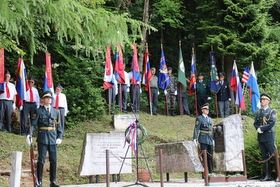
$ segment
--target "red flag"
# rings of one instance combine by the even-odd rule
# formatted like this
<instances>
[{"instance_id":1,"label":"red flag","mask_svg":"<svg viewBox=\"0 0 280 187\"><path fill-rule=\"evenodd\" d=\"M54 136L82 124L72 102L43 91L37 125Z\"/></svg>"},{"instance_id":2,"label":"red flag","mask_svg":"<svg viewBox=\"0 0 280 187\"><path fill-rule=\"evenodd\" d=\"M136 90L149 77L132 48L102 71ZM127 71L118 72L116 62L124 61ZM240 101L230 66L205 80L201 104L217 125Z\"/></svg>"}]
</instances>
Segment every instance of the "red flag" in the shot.
<instances>
[{"instance_id":1,"label":"red flag","mask_svg":"<svg viewBox=\"0 0 280 187\"><path fill-rule=\"evenodd\" d=\"M139 82L141 78L140 77L139 67L138 62L138 57L136 44L132 44L133 50L132 65L131 64L132 72L132 85L138 84L136 83Z\"/></svg>"},{"instance_id":2,"label":"red flag","mask_svg":"<svg viewBox=\"0 0 280 187\"><path fill-rule=\"evenodd\" d=\"M0 48L0 94L3 93L4 93L4 70L5 72L4 67L5 69L4 62L4 48Z\"/></svg>"},{"instance_id":3,"label":"red flag","mask_svg":"<svg viewBox=\"0 0 280 187\"><path fill-rule=\"evenodd\" d=\"M122 84L125 84L125 79L124 68L124 64L122 50L120 42L118 42L118 50L116 54L116 59L114 68L116 73L115 75L117 80Z\"/></svg>"},{"instance_id":4,"label":"red flag","mask_svg":"<svg viewBox=\"0 0 280 187\"><path fill-rule=\"evenodd\" d=\"M16 78L16 89L17 93L16 98L16 105L20 110L20 108L23 104L23 102L26 98L25 92L29 89L29 87L26 70L23 59L18 59L18 64ZM25 86L28 85L28 87Z\"/></svg>"},{"instance_id":5,"label":"red flag","mask_svg":"<svg viewBox=\"0 0 280 187\"><path fill-rule=\"evenodd\" d=\"M52 76L52 72L51 59L50 54L47 54L45 55L46 59L46 68L44 80L44 91L50 90L53 94L54 93L53 82Z\"/></svg>"},{"instance_id":6,"label":"red flag","mask_svg":"<svg viewBox=\"0 0 280 187\"><path fill-rule=\"evenodd\" d=\"M106 62L105 66L104 79L103 86L105 90L111 87L113 87L114 83L113 78L113 71L111 59L111 52L110 45L108 45L106 51Z\"/></svg>"},{"instance_id":7,"label":"red flag","mask_svg":"<svg viewBox=\"0 0 280 187\"><path fill-rule=\"evenodd\" d=\"M149 55L148 48L146 45L146 49L144 63L144 69L143 80L143 84L147 85L146 86L145 88L147 91L150 85L150 82L152 78L151 70L149 69L151 69L150 66Z\"/></svg>"}]
</instances>

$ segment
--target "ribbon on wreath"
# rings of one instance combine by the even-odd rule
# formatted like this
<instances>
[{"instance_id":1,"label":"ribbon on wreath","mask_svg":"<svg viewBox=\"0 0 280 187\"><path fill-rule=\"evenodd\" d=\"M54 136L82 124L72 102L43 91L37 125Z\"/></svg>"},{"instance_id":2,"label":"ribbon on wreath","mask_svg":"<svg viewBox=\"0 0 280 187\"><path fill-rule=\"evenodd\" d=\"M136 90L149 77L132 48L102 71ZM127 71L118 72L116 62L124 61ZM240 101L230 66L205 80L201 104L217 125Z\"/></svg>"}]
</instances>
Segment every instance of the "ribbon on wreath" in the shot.
<instances>
[{"instance_id":1,"label":"ribbon on wreath","mask_svg":"<svg viewBox=\"0 0 280 187\"><path fill-rule=\"evenodd\" d=\"M124 148L126 144L127 141L129 144L129 146L131 146L133 150L135 156L136 154L137 156L137 125L135 122L129 125L127 133L126 132L125 137Z\"/></svg>"}]
</instances>

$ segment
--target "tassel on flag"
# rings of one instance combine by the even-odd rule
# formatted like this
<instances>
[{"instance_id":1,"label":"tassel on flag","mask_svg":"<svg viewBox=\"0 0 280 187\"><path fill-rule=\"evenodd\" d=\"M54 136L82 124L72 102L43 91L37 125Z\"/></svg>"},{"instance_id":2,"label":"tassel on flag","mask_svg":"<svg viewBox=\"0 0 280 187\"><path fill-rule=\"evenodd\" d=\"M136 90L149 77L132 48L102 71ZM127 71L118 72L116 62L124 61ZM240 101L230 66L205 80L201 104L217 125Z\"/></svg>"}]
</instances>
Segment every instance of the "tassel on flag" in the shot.
<instances>
[{"instance_id":1,"label":"tassel on flag","mask_svg":"<svg viewBox=\"0 0 280 187\"><path fill-rule=\"evenodd\" d=\"M238 107L244 110L246 110L245 102L242 89L239 76L238 73L237 64L236 66L236 61L234 60L232 71L232 74L230 86L233 90L235 93L235 102Z\"/></svg>"},{"instance_id":2,"label":"tassel on flag","mask_svg":"<svg viewBox=\"0 0 280 187\"><path fill-rule=\"evenodd\" d=\"M260 99L260 94L258 86L256 74L254 68L253 62L252 62L250 71L250 75L247 83L247 86L249 86L251 91L250 94L252 108L252 113L254 114L256 110L257 110L261 108Z\"/></svg>"},{"instance_id":3,"label":"tassel on flag","mask_svg":"<svg viewBox=\"0 0 280 187\"><path fill-rule=\"evenodd\" d=\"M16 89L17 93L16 98L16 105L18 109L22 110L23 102L25 99L26 101L26 94L25 96L26 91L30 89L28 82L27 73L24 63L23 59L18 59L18 64L16 78Z\"/></svg>"},{"instance_id":4,"label":"tassel on flag","mask_svg":"<svg viewBox=\"0 0 280 187\"><path fill-rule=\"evenodd\" d=\"M110 45L108 45L106 51L106 62L105 66L104 79L103 86L105 90L114 86L113 70L111 58L111 50Z\"/></svg>"},{"instance_id":5,"label":"tassel on flag","mask_svg":"<svg viewBox=\"0 0 280 187\"><path fill-rule=\"evenodd\" d=\"M5 69L4 60L4 48L0 48L0 94L4 93L4 82L5 78L4 80L4 76L5 72L4 74Z\"/></svg>"},{"instance_id":6,"label":"tassel on flag","mask_svg":"<svg viewBox=\"0 0 280 187\"><path fill-rule=\"evenodd\" d=\"M210 75L210 89L216 93L218 92L221 87L221 84L220 84L218 75L216 65L215 53L214 52L210 52L210 64L211 68Z\"/></svg>"},{"instance_id":7,"label":"tassel on flag","mask_svg":"<svg viewBox=\"0 0 280 187\"><path fill-rule=\"evenodd\" d=\"M50 54L46 54L45 57L46 55L46 68L44 80L44 91L50 90L54 95L53 81L52 76L52 72L51 59Z\"/></svg>"},{"instance_id":8,"label":"tassel on flag","mask_svg":"<svg viewBox=\"0 0 280 187\"><path fill-rule=\"evenodd\" d=\"M249 68L246 67L244 70L242 77L242 80L241 81L246 84L247 84L248 81L250 76L250 72Z\"/></svg>"},{"instance_id":9,"label":"tassel on flag","mask_svg":"<svg viewBox=\"0 0 280 187\"><path fill-rule=\"evenodd\" d=\"M189 94L191 95L195 92L196 88L196 56L193 52L192 56L191 65L191 74L190 85Z\"/></svg>"},{"instance_id":10,"label":"tassel on flag","mask_svg":"<svg viewBox=\"0 0 280 187\"><path fill-rule=\"evenodd\" d=\"M170 82L169 76L166 63L164 52L163 48L161 51L160 66L159 71L158 86L163 89L166 89Z\"/></svg>"},{"instance_id":11,"label":"tassel on flag","mask_svg":"<svg viewBox=\"0 0 280 187\"><path fill-rule=\"evenodd\" d=\"M152 78L151 70L150 65L149 57L148 46L146 46L146 49L144 63L144 69L143 80L143 84L147 85L146 86L145 89L148 90L149 88L150 82Z\"/></svg>"}]
</instances>

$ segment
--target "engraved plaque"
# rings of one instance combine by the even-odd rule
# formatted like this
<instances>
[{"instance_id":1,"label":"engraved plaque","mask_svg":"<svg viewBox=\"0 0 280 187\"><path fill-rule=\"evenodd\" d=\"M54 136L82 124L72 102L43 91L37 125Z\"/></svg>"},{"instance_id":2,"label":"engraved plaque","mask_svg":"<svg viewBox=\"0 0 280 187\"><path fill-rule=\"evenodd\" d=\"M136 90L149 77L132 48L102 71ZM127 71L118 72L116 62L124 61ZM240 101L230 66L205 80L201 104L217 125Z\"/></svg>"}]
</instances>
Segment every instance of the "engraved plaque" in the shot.
<instances>
[{"instance_id":1,"label":"engraved plaque","mask_svg":"<svg viewBox=\"0 0 280 187\"><path fill-rule=\"evenodd\" d=\"M215 151L216 153L221 152L225 152L224 136L223 125L218 125L214 126L214 137L215 147Z\"/></svg>"}]
</instances>

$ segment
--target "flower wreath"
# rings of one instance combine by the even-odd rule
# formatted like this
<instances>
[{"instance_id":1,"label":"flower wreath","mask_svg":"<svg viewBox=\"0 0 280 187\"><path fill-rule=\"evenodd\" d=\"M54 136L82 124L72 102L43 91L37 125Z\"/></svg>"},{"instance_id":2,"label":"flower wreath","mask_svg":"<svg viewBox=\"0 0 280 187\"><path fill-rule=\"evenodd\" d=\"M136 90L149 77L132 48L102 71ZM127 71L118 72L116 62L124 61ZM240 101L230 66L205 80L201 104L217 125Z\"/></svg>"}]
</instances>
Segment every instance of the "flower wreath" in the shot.
<instances>
[{"instance_id":1,"label":"flower wreath","mask_svg":"<svg viewBox=\"0 0 280 187\"><path fill-rule=\"evenodd\" d=\"M137 139L137 145L140 145L146 140L147 136L147 132L146 128L141 125L140 123L136 125L135 123L130 124L125 131L125 139L127 143L131 144L131 139L133 139L133 130L135 131L136 129L134 128L137 126L138 129L137 130L140 129L142 133L142 137L139 139Z\"/></svg>"}]
</instances>

